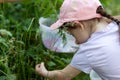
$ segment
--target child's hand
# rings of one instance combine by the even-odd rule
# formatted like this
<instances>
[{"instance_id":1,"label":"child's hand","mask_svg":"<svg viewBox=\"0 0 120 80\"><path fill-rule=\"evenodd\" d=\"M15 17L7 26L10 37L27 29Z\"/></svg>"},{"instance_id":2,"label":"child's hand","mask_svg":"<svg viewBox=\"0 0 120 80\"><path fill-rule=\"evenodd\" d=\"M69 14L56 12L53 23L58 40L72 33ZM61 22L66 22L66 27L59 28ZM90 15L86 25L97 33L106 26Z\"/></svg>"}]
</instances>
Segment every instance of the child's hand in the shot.
<instances>
[{"instance_id":1,"label":"child's hand","mask_svg":"<svg viewBox=\"0 0 120 80\"><path fill-rule=\"evenodd\" d=\"M45 77L49 76L48 75L48 72L44 65L44 62L40 63L42 64L37 64L36 67L36 72L41 75Z\"/></svg>"}]
</instances>

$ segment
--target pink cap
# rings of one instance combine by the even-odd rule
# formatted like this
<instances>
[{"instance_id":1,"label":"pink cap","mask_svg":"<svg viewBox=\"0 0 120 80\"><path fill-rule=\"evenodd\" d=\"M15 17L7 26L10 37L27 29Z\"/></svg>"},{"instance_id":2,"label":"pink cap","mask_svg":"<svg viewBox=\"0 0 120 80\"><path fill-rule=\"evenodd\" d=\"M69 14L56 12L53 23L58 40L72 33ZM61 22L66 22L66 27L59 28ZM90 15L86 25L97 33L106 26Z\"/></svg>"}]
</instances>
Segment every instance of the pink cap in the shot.
<instances>
[{"instance_id":1,"label":"pink cap","mask_svg":"<svg viewBox=\"0 0 120 80\"><path fill-rule=\"evenodd\" d=\"M50 29L53 30L58 28L62 25L64 24L62 23L69 22L79 20L79 21L86 20L94 18L101 18L101 15L96 13L97 8L100 6L101 6L101 4L99 0L64 0L64 1L60 9L60 16L58 21L50 26Z\"/></svg>"}]
</instances>

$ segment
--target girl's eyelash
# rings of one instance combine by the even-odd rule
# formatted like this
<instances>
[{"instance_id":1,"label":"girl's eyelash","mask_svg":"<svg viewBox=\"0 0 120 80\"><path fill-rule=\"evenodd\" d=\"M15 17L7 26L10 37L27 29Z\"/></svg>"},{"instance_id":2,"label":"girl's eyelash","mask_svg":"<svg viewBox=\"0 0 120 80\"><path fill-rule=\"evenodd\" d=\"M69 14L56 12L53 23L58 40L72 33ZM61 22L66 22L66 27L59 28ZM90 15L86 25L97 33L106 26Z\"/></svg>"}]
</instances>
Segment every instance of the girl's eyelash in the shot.
<instances>
[{"instance_id":1,"label":"girl's eyelash","mask_svg":"<svg viewBox=\"0 0 120 80\"><path fill-rule=\"evenodd\" d=\"M74 27L74 23L68 22L67 24L66 22L64 26L67 27Z\"/></svg>"},{"instance_id":2,"label":"girl's eyelash","mask_svg":"<svg viewBox=\"0 0 120 80\"><path fill-rule=\"evenodd\" d=\"M68 22L66 23L65 23L60 27L61 29L68 28L74 28L74 23Z\"/></svg>"}]
</instances>

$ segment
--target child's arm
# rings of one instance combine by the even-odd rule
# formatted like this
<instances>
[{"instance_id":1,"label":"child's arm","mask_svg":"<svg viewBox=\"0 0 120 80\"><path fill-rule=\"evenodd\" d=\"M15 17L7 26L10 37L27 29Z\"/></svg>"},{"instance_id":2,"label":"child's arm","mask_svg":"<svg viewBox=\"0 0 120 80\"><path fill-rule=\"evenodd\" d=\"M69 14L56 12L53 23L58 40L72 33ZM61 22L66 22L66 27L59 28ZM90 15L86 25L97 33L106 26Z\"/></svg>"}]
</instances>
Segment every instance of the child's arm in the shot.
<instances>
[{"instance_id":1,"label":"child's arm","mask_svg":"<svg viewBox=\"0 0 120 80\"><path fill-rule=\"evenodd\" d=\"M36 65L36 72L41 75L50 79L64 80L70 80L76 76L80 73L80 71L74 68L69 65L67 66L62 70L61 70L47 71L47 70L44 65L44 63L43 63Z\"/></svg>"},{"instance_id":2,"label":"child's arm","mask_svg":"<svg viewBox=\"0 0 120 80\"><path fill-rule=\"evenodd\" d=\"M16 2L21 0L0 0L0 3L9 2Z\"/></svg>"}]
</instances>

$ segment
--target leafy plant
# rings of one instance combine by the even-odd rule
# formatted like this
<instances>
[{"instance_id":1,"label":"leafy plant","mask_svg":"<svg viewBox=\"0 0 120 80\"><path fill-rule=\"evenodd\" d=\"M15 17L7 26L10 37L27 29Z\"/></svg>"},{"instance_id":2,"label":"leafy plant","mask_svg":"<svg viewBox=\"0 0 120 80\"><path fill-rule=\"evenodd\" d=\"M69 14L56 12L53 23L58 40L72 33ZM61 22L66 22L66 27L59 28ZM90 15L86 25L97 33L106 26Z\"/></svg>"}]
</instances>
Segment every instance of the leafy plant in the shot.
<instances>
[{"instance_id":1,"label":"leafy plant","mask_svg":"<svg viewBox=\"0 0 120 80\"><path fill-rule=\"evenodd\" d=\"M70 62L72 57L75 54L62 54L54 52L51 51L45 48L42 42L41 37L41 33L39 28L38 19L41 17L57 17L57 16L59 12L59 8L63 1L64 0L28 0L30 1L25 0L21 2L9 3L1 3L0 6L0 80L49 80L45 78L36 74L35 69L35 65L42 62L45 62L45 66L46 64L48 70L61 69L65 67ZM101 0L107 11L112 14L119 14L119 5L118 5L120 1L118 0L108 0L110 1ZM72 80L89 80L89 76L83 73L82 73ZM110 4L108 3L112 3L112 5Z\"/></svg>"}]
</instances>

